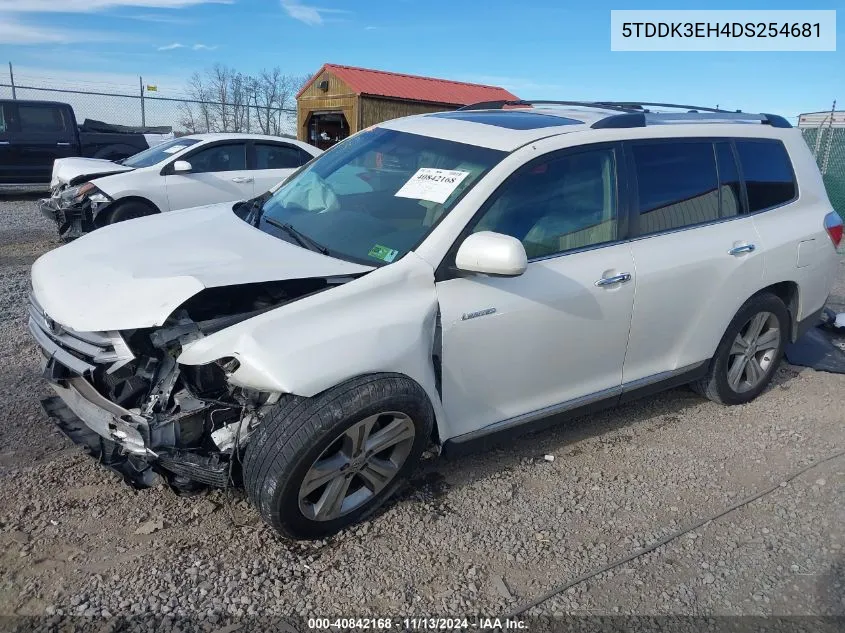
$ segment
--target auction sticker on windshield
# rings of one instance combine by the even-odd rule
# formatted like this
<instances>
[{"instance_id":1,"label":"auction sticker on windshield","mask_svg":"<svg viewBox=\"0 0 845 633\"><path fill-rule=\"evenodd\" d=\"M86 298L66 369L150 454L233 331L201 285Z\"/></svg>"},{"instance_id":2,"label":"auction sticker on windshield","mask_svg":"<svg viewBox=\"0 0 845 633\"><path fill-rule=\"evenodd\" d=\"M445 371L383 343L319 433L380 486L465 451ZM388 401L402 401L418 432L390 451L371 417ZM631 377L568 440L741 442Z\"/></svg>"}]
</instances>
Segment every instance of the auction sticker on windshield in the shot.
<instances>
[{"instance_id":1,"label":"auction sticker on windshield","mask_svg":"<svg viewBox=\"0 0 845 633\"><path fill-rule=\"evenodd\" d=\"M470 172L466 171L431 168L421 168L396 192L395 196L429 201L443 204Z\"/></svg>"},{"instance_id":2,"label":"auction sticker on windshield","mask_svg":"<svg viewBox=\"0 0 845 633\"><path fill-rule=\"evenodd\" d=\"M399 252L398 250L389 248L383 245L375 244L368 253L369 256L390 263L394 261Z\"/></svg>"}]
</instances>

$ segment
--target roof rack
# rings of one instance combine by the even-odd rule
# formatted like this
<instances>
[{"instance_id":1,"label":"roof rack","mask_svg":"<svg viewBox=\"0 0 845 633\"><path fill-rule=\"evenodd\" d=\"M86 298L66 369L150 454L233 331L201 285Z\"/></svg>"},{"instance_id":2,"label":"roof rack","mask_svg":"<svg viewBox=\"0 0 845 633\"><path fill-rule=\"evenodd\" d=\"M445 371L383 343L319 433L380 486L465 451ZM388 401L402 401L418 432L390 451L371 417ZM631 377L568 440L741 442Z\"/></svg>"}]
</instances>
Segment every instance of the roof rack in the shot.
<instances>
[{"instance_id":1,"label":"roof rack","mask_svg":"<svg viewBox=\"0 0 845 633\"><path fill-rule=\"evenodd\" d=\"M558 105L588 107L620 111L625 112L634 111L633 108L615 104L608 102L604 103L594 102L570 101L540 100L496 100L476 103L464 106L458 109L459 110L502 109L507 106Z\"/></svg>"},{"instance_id":2,"label":"roof rack","mask_svg":"<svg viewBox=\"0 0 845 633\"><path fill-rule=\"evenodd\" d=\"M645 127L649 124L657 124L701 122L715 123L720 122L749 123L754 122L780 128L791 128L792 126L785 118L778 115L745 113L740 110L732 111L701 106L650 102L582 101L528 100L502 100L481 102L464 106L458 110L503 109L507 106L560 105L610 110L618 113L595 122L590 126L595 129ZM653 111L648 108L664 108L684 110L686 112L672 113Z\"/></svg>"}]
</instances>

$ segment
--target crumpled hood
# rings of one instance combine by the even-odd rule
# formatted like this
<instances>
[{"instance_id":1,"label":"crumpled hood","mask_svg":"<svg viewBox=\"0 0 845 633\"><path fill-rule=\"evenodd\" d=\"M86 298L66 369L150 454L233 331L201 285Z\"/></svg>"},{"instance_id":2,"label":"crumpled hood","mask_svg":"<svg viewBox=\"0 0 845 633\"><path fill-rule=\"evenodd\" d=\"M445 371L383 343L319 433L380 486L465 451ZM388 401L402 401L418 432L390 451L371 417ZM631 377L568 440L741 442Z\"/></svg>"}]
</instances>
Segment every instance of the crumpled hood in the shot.
<instances>
[{"instance_id":1,"label":"crumpled hood","mask_svg":"<svg viewBox=\"0 0 845 633\"><path fill-rule=\"evenodd\" d=\"M112 161L100 159L75 157L56 159L54 162L50 186L54 187L60 184L67 184L77 177L100 177L111 174L132 171L132 167L120 165Z\"/></svg>"},{"instance_id":2,"label":"crumpled hood","mask_svg":"<svg viewBox=\"0 0 845 633\"><path fill-rule=\"evenodd\" d=\"M41 256L32 266L32 283L36 299L51 318L58 323L79 331L102 331L140 328L161 325L179 305L205 288L269 281L349 275L367 272L373 268L318 254L264 233L244 222L232 210L232 202L139 218L102 228Z\"/></svg>"}]
</instances>

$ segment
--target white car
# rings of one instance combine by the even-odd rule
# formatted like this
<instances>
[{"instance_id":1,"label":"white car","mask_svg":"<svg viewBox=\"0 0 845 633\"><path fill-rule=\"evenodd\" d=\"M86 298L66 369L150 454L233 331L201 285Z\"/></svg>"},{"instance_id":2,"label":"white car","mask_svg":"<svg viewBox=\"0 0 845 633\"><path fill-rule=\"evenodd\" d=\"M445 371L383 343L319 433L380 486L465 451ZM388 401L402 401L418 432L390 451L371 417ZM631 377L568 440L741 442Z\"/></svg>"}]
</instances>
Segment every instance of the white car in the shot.
<instances>
[{"instance_id":1,"label":"white car","mask_svg":"<svg viewBox=\"0 0 845 633\"><path fill-rule=\"evenodd\" d=\"M451 450L687 383L718 403L745 404L765 390L788 342L816 323L837 272L843 222L832 209L815 162L799 132L778 116L721 112L653 112L648 105L562 103L558 106L470 109L391 120L352 136L309 164L268 198L246 205L223 204L110 226L44 255L33 264L30 328L42 351L45 373L57 394L44 407L71 436L136 485L146 486L163 477L175 488L242 483L267 523L291 538L319 538L367 517L408 477L427 445Z\"/></svg>"},{"instance_id":2,"label":"white car","mask_svg":"<svg viewBox=\"0 0 845 633\"><path fill-rule=\"evenodd\" d=\"M250 199L264 193L321 152L315 147L293 139L249 134L210 133L185 136L155 146L120 161L85 158L65 158L54 161L51 183L52 197L39 201L42 214L56 222L60 235L72 238L109 224L157 213L216 203Z\"/></svg>"}]
</instances>

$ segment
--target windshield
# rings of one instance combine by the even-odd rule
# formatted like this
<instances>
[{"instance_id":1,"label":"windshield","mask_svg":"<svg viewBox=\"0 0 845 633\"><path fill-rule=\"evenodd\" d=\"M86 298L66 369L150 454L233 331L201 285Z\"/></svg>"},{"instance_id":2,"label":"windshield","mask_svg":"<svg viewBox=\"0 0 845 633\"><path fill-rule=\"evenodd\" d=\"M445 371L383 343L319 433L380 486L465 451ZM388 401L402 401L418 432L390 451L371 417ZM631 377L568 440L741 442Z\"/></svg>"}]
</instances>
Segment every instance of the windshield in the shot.
<instances>
[{"instance_id":1,"label":"windshield","mask_svg":"<svg viewBox=\"0 0 845 633\"><path fill-rule=\"evenodd\" d=\"M321 155L284 183L263 206L258 227L264 231L285 240L298 242L291 234L290 227L334 256L372 265L380 265L395 261L417 246L433 227L486 172L504 158L506 152L385 129L375 128L356 134Z\"/></svg>"},{"instance_id":2,"label":"windshield","mask_svg":"<svg viewBox=\"0 0 845 633\"><path fill-rule=\"evenodd\" d=\"M187 138L177 138L151 147L139 153L120 161L120 164L130 167L137 168L148 167L161 162L169 158L173 155L194 144L200 141L199 139Z\"/></svg>"}]
</instances>

